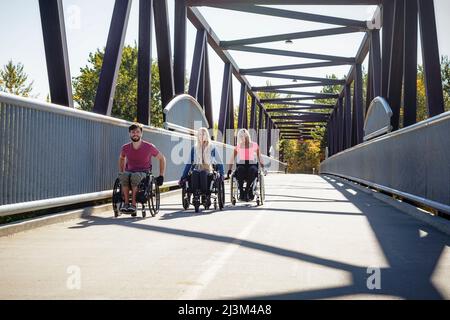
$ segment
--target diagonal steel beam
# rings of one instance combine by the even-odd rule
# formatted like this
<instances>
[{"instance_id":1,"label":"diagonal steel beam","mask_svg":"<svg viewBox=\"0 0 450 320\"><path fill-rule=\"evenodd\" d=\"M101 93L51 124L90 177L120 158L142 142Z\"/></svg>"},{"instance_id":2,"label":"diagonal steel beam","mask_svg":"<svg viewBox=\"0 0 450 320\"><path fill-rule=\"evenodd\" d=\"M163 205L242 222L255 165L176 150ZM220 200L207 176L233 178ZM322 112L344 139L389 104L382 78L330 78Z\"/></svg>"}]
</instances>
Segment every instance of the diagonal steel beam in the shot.
<instances>
[{"instance_id":1,"label":"diagonal steel beam","mask_svg":"<svg viewBox=\"0 0 450 320\"><path fill-rule=\"evenodd\" d=\"M337 28L333 28L317 30L282 34L266 36L258 37L247 38L235 40L223 41L219 42L221 47L226 50L235 46L243 45L264 43L281 41L288 40L300 39L325 36L353 33L362 31L361 29L356 27L339 27Z\"/></svg>"},{"instance_id":2,"label":"diagonal steel beam","mask_svg":"<svg viewBox=\"0 0 450 320\"><path fill-rule=\"evenodd\" d=\"M150 106L151 84L151 54L152 32L152 21L153 19L152 0L148 1L143 1L139 2L139 35L138 62L137 107L137 121L148 126L151 122Z\"/></svg>"},{"instance_id":3,"label":"diagonal steel beam","mask_svg":"<svg viewBox=\"0 0 450 320\"><path fill-rule=\"evenodd\" d=\"M185 79L186 50L186 18L187 16L186 7L183 0L175 0L174 37L174 57L173 66L175 93L180 94L184 93Z\"/></svg>"},{"instance_id":4,"label":"diagonal steel beam","mask_svg":"<svg viewBox=\"0 0 450 320\"><path fill-rule=\"evenodd\" d=\"M68 53L64 17L63 3L62 0L39 0L39 6L43 35L48 77L49 81L50 97L53 103L73 108L73 98Z\"/></svg>"},{"instance_id":5,"label":"diagonal steel beam","mask_svg":"<svg viewBox=\"0 0 450 320\"><path fill-rule=\"evenodd\" d=\"M237 64L228 52L224 51L220 48L220 41L218 37L214 32L211 27L203 16L197 8L193 8L187 7L187 15L189 20L196 29L203 29L207 31L207 37L208 43L215 52L224 63L230 63L232 67L233 74L239 82L246 84L249 89L251 86L247 79L239 73L239 68ZM259 104L259 97L249 90L249 94L256 99Z\"/></svg>"},{"instance_id":6,"label":"diagonal steel beam","mask_svg":"<svg viewBox=\"0 0 450 320\"><path fill-rule=\"evenodd\" d=\"M211 27L206 21L198 9L187 7L187 14L188 18L193 25L197 29L203 29L207 31L207 39L208 43L225 64L230 63L232 72L237 79L241 84L245 84L247 88L251 88L251 86L247 79L242 75L240 74L238 66L234 60L228 52L224 51L220 48L220 41L218 37L214 32ZM257 104L260 104L259 97L252 90L248 90L248 94L255 99ZM264 110L263 106L260 107Z\"/></svg>"},{"instance_id":7,"label":"diagonal steel beam","mask_svg":"<svg viewBox=\"0 0 450 320\"><path fill-rule=\"evenodd\" d=\"M228 49L229 50L256 53L274 55L286 56L302 58L321 60L326 60L340 62L344 62L352 64L355 63L355 58L351 57L345 57L329 55L318 54L302 52L294 51L282 50L266 48L246 46L242 45L243 46L234 46Z\"/></svg>"},{"instance_id":8,"label":"diagonal steel beam","mask_svg":"<svg viewBox=\"0 0 450 320\"><path fill-rule=\"evenodd\" d=\"M93 111L100 114L107 115L111 115L116 85L121 59L129 15L131 8L131 0L116 0L114 7L109 31L105 51L98 87L95 99Z\"/></svg>"},{"instance_id":9,"label":"diagonal steel beam","mask_svg":"<svg viewBox=\"0 0 450 320\"><path fill-rule=\"evenodd\" d=\"M166 0L159 0L157 1L153 1L155 32L158 59L158 63L160 78L160 85L162 108L164 109L173 97L175 92L172 53L170 35L168 9Z\"/></svg>"},{"instance_id":10,"label":"diagonal steel beam","mask_svg":"<svg viewBox=\"0 0 450 320\"><path fill-rule=\"evenodd\" d=\"M439 52L434 5L433 1L418 0L418 5L422 51L424 69L425 79L425 85L427 106L429 117L434 116L444 112L444 104L440 66Z\"/></svg>"},{"instance_id":11,"label":"diagonal steel beam","mask_svg":"<svg viewBox=\"0 0 450 320\"><path fill-rule=\"evenodd\" d=\"M203 58L205 57L204 53L206 46L206 30L197 30L196 40L194 49L194 53L192 62L191 73L189 84L189 94L193 97L198 100L199 96L200 80L201 79L202 67L204 63Z\"/></svg>"}]
</instances>

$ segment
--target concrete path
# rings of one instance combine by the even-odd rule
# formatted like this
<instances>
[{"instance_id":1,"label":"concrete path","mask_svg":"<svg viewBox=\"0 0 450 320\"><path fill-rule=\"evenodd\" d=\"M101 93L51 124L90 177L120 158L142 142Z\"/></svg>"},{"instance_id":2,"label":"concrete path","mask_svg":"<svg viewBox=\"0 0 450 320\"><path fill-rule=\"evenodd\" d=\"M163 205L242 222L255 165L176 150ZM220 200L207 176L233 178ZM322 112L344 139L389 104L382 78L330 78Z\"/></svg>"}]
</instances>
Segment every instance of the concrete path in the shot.
<instances>
[{"instance_id":1,"label":"concrete path","mask_svg":"<svg viewBox=\"0 0 450 320\"><path fill-rule=\"evenodd\" d=\"M235 207L231 207L228 194L226 211L209 211L196 214L192 211L181 211L180 194L165 198L159 216L148 219L124 217L113 219L111 210L83 219L78 219L43 227L0 239L0 299L282 299L450 299L450 256L449 237L371 196L336 181L312 175L268 175L266 179L266 204L257 208L254 203L240 203Z\"/></svg>"}]
</instances>

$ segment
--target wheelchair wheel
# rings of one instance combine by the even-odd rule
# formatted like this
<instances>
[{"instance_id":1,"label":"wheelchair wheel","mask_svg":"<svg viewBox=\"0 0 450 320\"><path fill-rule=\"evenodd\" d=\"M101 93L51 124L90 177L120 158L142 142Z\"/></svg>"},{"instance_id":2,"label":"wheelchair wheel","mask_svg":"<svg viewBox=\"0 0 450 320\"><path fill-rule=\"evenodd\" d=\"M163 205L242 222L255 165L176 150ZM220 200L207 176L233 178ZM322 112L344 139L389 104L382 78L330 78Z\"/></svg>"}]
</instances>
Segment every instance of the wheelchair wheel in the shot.
<instances>
[{"instance_id":1,"label":"wheelchair wheel","mask_svg":"<svg viewBox=\"0 0 450 320\"><path fill-rule=\"evenodd\" d=\"M150 195L148 200L148 204L152 217L153 217L157 214L158 214L160 207L160 194L159 187L156 183L156 181L154 177L152 177L150 184Z\"/></svg>"},{"instance_id":2,"label":"wheelchair wheel","mask_svg":"<svg viewBox=\"0 0 450 320\"><path fill-rule=\"evenodd\" d=\"M120 208L123 202L123 198L122 196L120 180L117 178L115 181L113 189L112 200L112 205L115 217L119 217L121 215L120 210Z\"/></svg>"},{"instance_id":3,"label":"wheelchair wheel","mask_svg":"<svg viewBox=\"0 0 450 320\"><path fill-rule=\"evenodd\" d=\"M182 202L184 210L188 210L190 205L190 194L187 192L185 187L183 187L182 190Z\"/></svg>"},{"instance_id":4,"label":"wheelchair wheel","mask_svg":"<svg viewBox=\"0 0 450 320\"><path fill-rule=\"evenodd\" d=\"M225 191L224 182L222 181L220 181L218 185L218 205L220 210L223 210L225 202Z\"/></svg>"},{"instance_id":5,"label":"wheelchair wheel","mask_svg":"<svg viewBox=\"0 0 450 320\"><path fill-rule=\"evenodd\" d=\"M235 179L234 174L231 176L230 191L230 200L233 206L236 205L236 202L238 198L238 188L237 179Z\"/></svg>"},{"instance_id":6,"label":"wheelchair wheel","mask_svg":"<svg viewBox=\"0 0 450 320\"><path fill-rule=\"evenodd\" d=\"M205 201L202 201L204 206L205 210L209 210L210 209L212 204L211 199L211 195L205 195L203 199L203 197L201 198Z\"/></svg>"}]
</instances>

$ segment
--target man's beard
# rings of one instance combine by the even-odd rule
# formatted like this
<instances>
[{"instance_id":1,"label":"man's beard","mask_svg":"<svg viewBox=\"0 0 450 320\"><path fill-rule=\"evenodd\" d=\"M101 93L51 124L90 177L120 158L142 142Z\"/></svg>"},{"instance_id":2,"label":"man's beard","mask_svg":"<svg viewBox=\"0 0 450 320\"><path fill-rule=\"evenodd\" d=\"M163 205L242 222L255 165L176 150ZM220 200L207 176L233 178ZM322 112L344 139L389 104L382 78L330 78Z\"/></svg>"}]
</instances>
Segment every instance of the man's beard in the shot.
<instances>
[{"instance_id":1,"label":"man's beard","mask_svg":"<svg viewBox=\"0 0 450 320\"><path fill-rule=\"evenodd\" d=\"M141 138L139 137L131 137L131 140L134 142L139 142Z\"/></svg>"}]
</instances>

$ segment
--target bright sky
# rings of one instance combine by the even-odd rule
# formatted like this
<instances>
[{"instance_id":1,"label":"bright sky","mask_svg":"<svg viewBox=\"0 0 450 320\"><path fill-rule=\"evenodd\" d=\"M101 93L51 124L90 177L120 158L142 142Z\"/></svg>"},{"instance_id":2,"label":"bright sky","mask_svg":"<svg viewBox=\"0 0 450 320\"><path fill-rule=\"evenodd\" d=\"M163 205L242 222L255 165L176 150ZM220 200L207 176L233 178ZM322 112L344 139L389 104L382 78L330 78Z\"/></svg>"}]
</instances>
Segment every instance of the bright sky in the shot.
<instances>
[{"instance_id":1,"label":"bright sky","mask_svg":"<svg viewBox=\"0 0 450 320\"><path fill-rule=\"evenodd\" d=\"M49 91L44 50L38 5L38 1L18 0L4 3L0 12L0 24L2 32L2 48L0 52L0 67L10 60L23 63L30 79L34 81L34 94L39 94L39 99L45 99ZM80 68L86 65L89 53L105 46L114 4L114 0L63 0L65 15L71 73L72 77L79 75ZM330 25L281 18L271 17L204 7L199 9L221 40L231 40L256 36L269 35L334 27ZM262 47L350 57L355 56L363 35L362 33L348 34L309 39L295 40L290 46L281 41L257 45ZM372 17L375 7L371 6L276 6L280 8L360 20L367 20ZM306 59L230 51L230 53L240 68L245 68L296 63L313 62L313 60ZM450 56L450 40L444 33L450 29L450 0L435 0L435 6L440 54ZM223 71L223 63L210 47L209 51L214 119L218 119ZM278 73L298 74L323 77L328 74L334 73L341 78L348 74L349 66L340 66L315 69L305 69ZM125 44L133 44L138 38L138 1L133 1ZM187 54L186 61L187 75L189 78L196 30L188 21L187 32ZM173 44L173 24L174 0L168 0L168 4L171 32L171 39ZM234 104L238 105L240 86L237 80L233 78L234 92ZM252 86L263 85L267 79L258 77L247 77ZM289 80L270 79L272 84L289 84ZM156 44L153 36L152 57L156 59ZM311 88L312 92L321 88ZM421 57L419 49L419 61Z\"/></svg>"}]
</instances>

